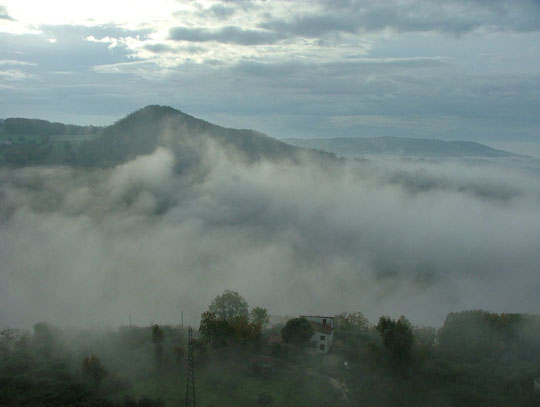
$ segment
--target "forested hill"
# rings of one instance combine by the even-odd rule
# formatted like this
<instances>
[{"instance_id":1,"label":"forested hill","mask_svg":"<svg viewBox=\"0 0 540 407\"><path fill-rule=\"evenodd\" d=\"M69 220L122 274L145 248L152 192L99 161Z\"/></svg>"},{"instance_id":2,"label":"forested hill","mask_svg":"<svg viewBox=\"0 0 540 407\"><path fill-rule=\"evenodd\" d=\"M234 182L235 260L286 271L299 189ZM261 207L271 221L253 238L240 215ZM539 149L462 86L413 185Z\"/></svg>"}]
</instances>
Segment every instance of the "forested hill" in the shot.
<instances>
[{"instance_id":1,"label":"forested hill","mask_svg":"<svg viewBox=\"0 0 540 407\"><path fill-rule=\"evenodd\" d=\"M103 127L97 126L81 126L48 121L39 119L15 118L9 118L0 121L0 134L3 134L7 136L50 136L73 135L83 135L96 134L103 129Z\"/></svg>"},{"instance_id":2,"label":"forested hill","mask_svg":"<svg viewBox=\"0 0 540 407\"><path fill-rule=\"evenodd\" d=\"M130 114L112 125L103 128L92 126L73 126L33 119L6 119L0 122L0 164L18 166L55 164L96 167L115 165L143 154L149 154L161 145L173 152L178 162L188 164L197 160L203 150L217 145L229 154L234 154L236 158L250 162L266 159L274 161L298 159L301 154L317 160L327 161L335 158L334 154L304 149L290 145L253 130L224 128L186 114L170 107L151 105Z\"/></svg>"},{"instance_id":3,"label":"forested hill","mask_svg":"<svg viewBox=\"0 0 540 407\"><path fill-rule=\"evenodd\" d=\"M504 151L495 149L479 143L470 141L446 141L434 139L388 137L359 138L335 138L305 139L291 138L282 140L292 145L322 150L346 157L354 157L366 155L386 155L420 157L482 157L489 158L514 156L514 154Z\"/></svg>"},{"instance_id":4,"label":"forested hill","mask_svg":"<svg viewBox=\"0 0 540 407\"><path fill-rule=\"evenodd\" d=\"M306 151L302 148L292 146L254 130L225 128L194 117L169 107L152 105L139 110L108 127L95 139L83 145L81 149L81 160L86 164L91 165L95 162L108 164L123 161L137 155L150 153L158 146L166 147L174 153L176 157L182 161L191 160L203 149L208 148L210 144L218 145L231 154L236 154L238 158L252 162L264 159L276 161L283 160L293 160L301 153L309 154L318 158L332 158L333 154L318 152Z\"/></svg>"}]
</instances>

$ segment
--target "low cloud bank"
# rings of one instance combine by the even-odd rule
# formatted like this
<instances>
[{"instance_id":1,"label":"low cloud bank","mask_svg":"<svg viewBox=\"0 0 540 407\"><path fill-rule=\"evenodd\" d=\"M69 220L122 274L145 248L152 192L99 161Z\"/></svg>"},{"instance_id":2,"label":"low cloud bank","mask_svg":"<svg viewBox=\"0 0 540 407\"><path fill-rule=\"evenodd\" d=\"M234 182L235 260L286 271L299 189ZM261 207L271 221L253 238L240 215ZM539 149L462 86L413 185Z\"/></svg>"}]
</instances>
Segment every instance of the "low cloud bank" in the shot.
<instances>
[{"instance_id":1,"label":"low cloud bank","mask_svg":"<svg viewBox=\"0 0 540 407\"><path fill-rule=\"evenodd\" d=\"M28 168L0 171L0 325L29 326L40 320L62 325L115 325L127 323L129 314L135 324L179 323L182 310L187 324L195 324L214 296L226 289L235 289L253 306L264 306L273 314L332 313L361 310L373 321L383 314L408 316L414 323L440 325L448 311L481 308L497 312L537 312L540 307L538 268L540 261L540 182L532 169L499 160L477 163L392 160L353 162L329 171L314 164L242 164L215 146L204 151L205 175L195 177L175 172L175 157L164 148L111 169L88 171L69 168Z\"/></svg>"}]
</instances>

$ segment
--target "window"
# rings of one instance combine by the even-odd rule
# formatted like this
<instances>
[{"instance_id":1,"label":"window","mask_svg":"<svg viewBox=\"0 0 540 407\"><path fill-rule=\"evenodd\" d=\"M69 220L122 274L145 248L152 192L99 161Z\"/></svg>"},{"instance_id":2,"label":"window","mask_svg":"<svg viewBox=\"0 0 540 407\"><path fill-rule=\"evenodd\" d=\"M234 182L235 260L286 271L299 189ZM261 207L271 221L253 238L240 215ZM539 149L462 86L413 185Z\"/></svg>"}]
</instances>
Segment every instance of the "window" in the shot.
<instances>
[{"instance_id":1,"label":"window","mask_svg":"<svg viewBox=\"0 0 540 407\"><path fill-rule=\"evenodd\" d=\"M322 322L323 325L326 325L327 324L327 320L325 319L323 319Z\"/></svg>"},{"instance_id":2,"label":"window","mask_svg":"<svg viewBox=\"0 0 540 407\"><path fill-rule=\"evenodd\" d=\"M325 351L325 345L323 344L320 345L320 350L323 351Z\"/></svg>"},{"instance_id":3,"label":"window","mask_svg":"<svg viewBox=\"0 0 540 407\"><path fill-rule=\"evenodd\" d=\"M325 335L321 335L320 338L321 341L325 341Z\"/></svg>"}]
</instances>

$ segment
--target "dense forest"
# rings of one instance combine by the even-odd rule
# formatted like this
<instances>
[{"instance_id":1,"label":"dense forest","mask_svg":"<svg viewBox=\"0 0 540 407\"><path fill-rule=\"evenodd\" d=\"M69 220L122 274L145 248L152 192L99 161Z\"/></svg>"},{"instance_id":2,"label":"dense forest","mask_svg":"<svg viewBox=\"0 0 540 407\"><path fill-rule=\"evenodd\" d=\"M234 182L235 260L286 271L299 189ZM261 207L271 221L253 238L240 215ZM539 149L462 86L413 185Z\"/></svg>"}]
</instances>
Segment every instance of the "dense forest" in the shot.
<instances>
[{"instance_id":1,"label":"dense forest","mask_svg":"<svg viewBox=\"0 0 540 407\"><path fill-rule=\"evenodd\" d=\"M94 138L103 130L99 126L83 126L69 125L37 119L13 118L0 120L0 166L19 167L29 165L64 165L77 163L79 147Z\"/></svg>"},{"instance_id":2,"label":"dense forest","mask_svg":"<svg viewBox=\"0 0 540 407\"><path fill-rule=\"evenodd\" d=\"M255 307L250 312L244 299L235 291L227 291L215 298L201 318L200 326L194 340L195 385L198 405L205 406L457 406L540 406L540 315L499 314L482 311L466 311L449 314L441 328L415 327L404 317L395 320L383 315L374 326L360 312L336 314L333 345L327 354L315 354L308 349L311 332L302 331L300 318L271 318L265 308ZM186 391L186 328L180 325L123 326L116 329L61 328L40 321L30 331L8 328L2 330L0 338L0 406L170 406L182 404Z\"/></svg>"},{"instance_id":3,"label":"dense forest","mask_svg":"<svg viewBox=\"0 0 540 407\"><path fill-rule=\"evenodd\" d=\"M224 128L186 114L170 107L151 105L130 114L107 127L66 125L35 119L12 118L0 121L0 166L20 167L34 165L67 165L90 168L113 166L141 155L152 153L158 146L163 146L173 151L182 167L197 165L200 150L207 147L209 143L217 143L231 153L236 154L242 161L253 162L263 159L274 160L294 160L299 153L309 154L313 158L336 158L333 154L312 151L292 146L253 130Z\"/></svg>"}]
</instances>

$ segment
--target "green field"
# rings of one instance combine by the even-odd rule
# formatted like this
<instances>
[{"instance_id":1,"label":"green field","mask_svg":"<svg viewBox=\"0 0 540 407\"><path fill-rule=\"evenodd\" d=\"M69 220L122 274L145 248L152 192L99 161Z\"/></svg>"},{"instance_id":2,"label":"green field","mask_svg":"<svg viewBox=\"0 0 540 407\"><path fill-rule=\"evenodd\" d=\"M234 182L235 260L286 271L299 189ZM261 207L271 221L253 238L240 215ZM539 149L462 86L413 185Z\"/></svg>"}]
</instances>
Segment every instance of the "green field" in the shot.
<instances>
[{"instance_id":1,"label":"green field","mask_svg":"<svg viewBox=\"0 0 540 407\"><path fill-rule=\"evenodd\" d=\"M195 367L195 381L197 404L203 406L251 406L256 405L258 399L266 395L274 399L276 405L283 406L327 406L334 405L336 398L340 397L336 390L332 388L328 380L323 377L314 376L313 371L309 374L304 370L287 363L277 361L275 372L269 377L259 376L251 372L241 360L224 360L220 357L219 360L207 361ZM113 399L119 400L128 395L136 399L146 398L163 400L167 406L174 406L181 405L185 398L186 384L186 375L183 367L179 367L178 373L170 373L166 375L157 375L136 381L131 389L114 395Z\"/></svg>"}]
</instances>

